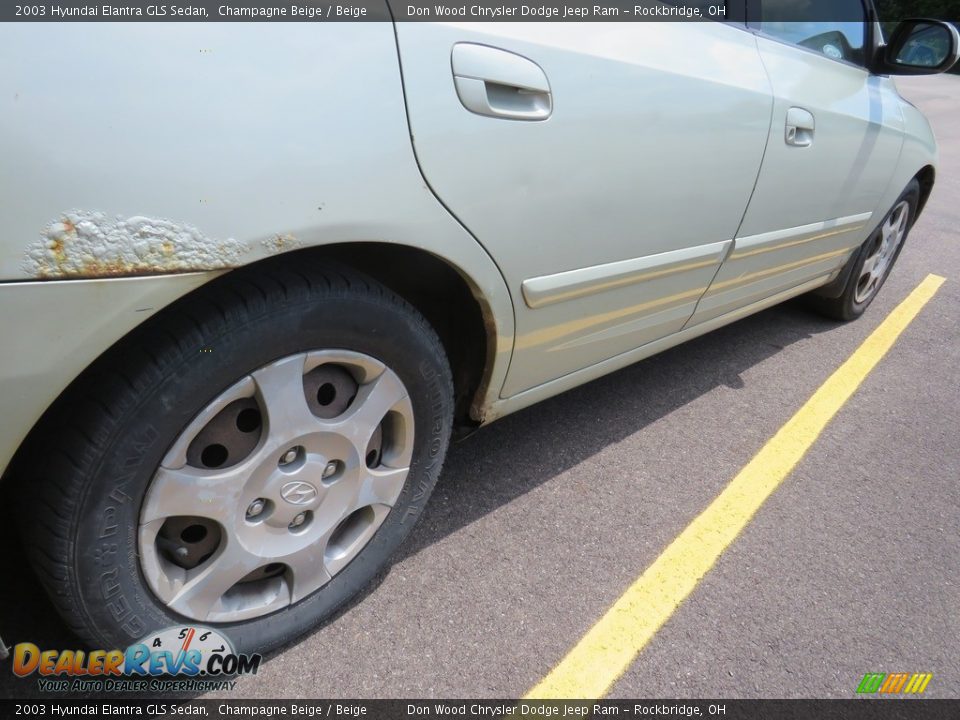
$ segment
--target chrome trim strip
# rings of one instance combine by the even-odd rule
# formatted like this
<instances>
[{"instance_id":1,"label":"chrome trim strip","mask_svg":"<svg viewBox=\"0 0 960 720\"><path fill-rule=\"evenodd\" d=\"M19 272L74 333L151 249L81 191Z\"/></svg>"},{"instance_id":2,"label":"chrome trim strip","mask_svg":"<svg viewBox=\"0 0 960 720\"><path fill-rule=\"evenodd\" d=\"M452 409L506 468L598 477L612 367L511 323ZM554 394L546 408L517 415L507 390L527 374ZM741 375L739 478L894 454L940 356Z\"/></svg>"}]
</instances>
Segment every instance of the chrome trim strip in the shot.
<instances>
[{"instance_id":1,"label":"chrome trim strip","mask_svg":"<svg viewBox=\"0 0 960 720\"><path fill-rule=\"evenodd\" d=\"M553 304L676 274L719 265L733 241L728 240L721 242L583 268L525 280L522 284L522 292L527 306L534 310Z\"/></svg>"},{"instance_id":2,"label":"chrome trim strip","mask_svg":"<svg viewBox=\"0 0 960 720\"><path fill-rule=\"evenodd\" d=\"M873 216L873 213L862 213L797 227L784 229L736 239L734 250L729 260L736 260L755 255L778 250L862 229Z\"/></svg>"}]
</instances>

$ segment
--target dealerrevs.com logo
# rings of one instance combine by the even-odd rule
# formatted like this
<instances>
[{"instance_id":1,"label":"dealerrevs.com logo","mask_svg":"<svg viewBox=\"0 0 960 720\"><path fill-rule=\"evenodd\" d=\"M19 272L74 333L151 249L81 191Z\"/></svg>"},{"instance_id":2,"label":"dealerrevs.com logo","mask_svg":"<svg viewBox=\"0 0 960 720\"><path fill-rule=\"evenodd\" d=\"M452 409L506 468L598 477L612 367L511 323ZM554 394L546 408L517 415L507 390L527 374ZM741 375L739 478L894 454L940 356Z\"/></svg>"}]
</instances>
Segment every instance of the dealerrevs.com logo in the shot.
<instances>
[{"instance_id":1,"label":"dealerrevs.com logo","mask_svg":"<svg viewBox=\"0 0 960 720\"><path fill-rule=\"evenodd\" d=\"M37 675L39 690L53 692L99 691L114 692L147 691L177 691L233 689L235 682L227 679L241 674L256 674L262 659L261 654L237 654L227 637L213 629L197 626L176 626L151 634L124 650L42 650L33 643L18 643L13 650L13 673L22 678Z\"/></svg>"}]
</instances>

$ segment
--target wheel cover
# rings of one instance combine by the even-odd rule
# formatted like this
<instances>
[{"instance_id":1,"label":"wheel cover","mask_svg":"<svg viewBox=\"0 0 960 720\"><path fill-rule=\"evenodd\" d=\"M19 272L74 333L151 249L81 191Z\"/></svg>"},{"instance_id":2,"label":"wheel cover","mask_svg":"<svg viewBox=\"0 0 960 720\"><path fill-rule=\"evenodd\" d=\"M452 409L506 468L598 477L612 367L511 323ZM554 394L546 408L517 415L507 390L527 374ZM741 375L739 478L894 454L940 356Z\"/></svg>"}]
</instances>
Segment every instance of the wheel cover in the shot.
<instances>
[{"instance_id":1,"label":"wheel cover","mask_svg":"<svg viewBox=\"0 0 960 720\"><path fill-rule=\"evenodd\" d=\"M279 359L249 374L207 405L173 443L147 488L139 520L140 565L144 576L155 595L172 611L197 621L230 622L262 616L297 602L321 588L363 550L385 520L407 481L413 449L414 421L412 405L402 381L392 370L370 356L341 349L299 354Z\"/></svg>"},{"instance_id":2,"label":"wheel cover","mask_svg":"<svg viewBox=\"0 0 960 720\"><path fill-rule=\"evenodd\" d=\"M869 254L863 264L854 297L856 304L862 304L872 298L883 281L907 232L911 205L906 201L901 201L890 214L881 227L879 236L874 238Z\"/></svg>"}]
</instances>

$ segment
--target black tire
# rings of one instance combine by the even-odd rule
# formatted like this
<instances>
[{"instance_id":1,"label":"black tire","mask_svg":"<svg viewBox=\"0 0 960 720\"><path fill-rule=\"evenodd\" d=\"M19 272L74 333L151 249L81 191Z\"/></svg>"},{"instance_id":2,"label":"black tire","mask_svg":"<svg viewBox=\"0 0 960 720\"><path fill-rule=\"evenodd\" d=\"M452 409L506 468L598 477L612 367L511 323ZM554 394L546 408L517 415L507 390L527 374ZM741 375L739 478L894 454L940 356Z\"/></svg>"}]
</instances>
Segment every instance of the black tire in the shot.
<instances>
[{"instance_id":1,"label":"black tire","mask_svg":"<svg viewBox=\"0 0 960 720\"><path fill-rule=\"evenodd\" d=\"M910 229L916 219L920 196L920 185L914 178L885 217L883 221L869 238L850 259L840 275L841 284L835 281L828 288L815 291L809 297L811 307L826 317L843 322L852 321L862 316L882 288L894 266L908 238ZM882 276L867 297L857 298L858 287L865 263L877 249L881 236L881 229L902 202L907 202L909 207L909 216L906 220L906 231L890 262Z\"/></svg>"},{"instance_id":2,"label":"black tire","mask_svg":"<svg viewBox=\"0 0 960 720\"><path fill-rule=\"evenodd\" d=\"M332 347L355 350L380 359L401 378L412 401L415 431L411 469L396 504L364 549L323 587L294 605L248 621L223 624L203 623L224 630L239 652L265 652L299 636L324 619L369 584L410 531L437 481L448 445L453 415L452 377L442 345L427 321L409 304L373 280L347 269L324 266L291 268L277 263L234 273L203 288L152 319L100 359L59 402L16 464L15 479L22 487L21 521L32 566L70 628L91 647L123 648L152 631L186 622L157 599L144 579L139 562L136 530L142 501L151 478L171 443L204 406L238 379L276 359L303 351Z\"/></svg>"}]
</instances>

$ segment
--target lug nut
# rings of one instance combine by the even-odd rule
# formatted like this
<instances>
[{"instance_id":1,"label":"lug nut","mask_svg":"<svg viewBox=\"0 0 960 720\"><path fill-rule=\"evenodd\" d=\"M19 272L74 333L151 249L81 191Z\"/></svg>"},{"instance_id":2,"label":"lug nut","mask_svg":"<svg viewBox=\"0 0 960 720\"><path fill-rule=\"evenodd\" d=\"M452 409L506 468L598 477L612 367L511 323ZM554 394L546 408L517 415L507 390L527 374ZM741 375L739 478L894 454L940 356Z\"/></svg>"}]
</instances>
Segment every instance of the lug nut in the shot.
<instances>
[{"instance_id":1,"label":"lug nut","mask_svg":"<svg viewBox=\"0 0 960 720\"><path fill-rule=\"evenodd\" d=\"M338 470L340 466L340 462L335 460L327 463L322 474L322 479L327 479L334 475Z\"/></svg>"},{"instance_id":2,"label":"lug nut","mask_svg":"<svg viewBox=\"0 0 960 720\"><path fill-rule=\"evenodd\" d=\"M289 528L293 529L303 525L306 520L307 516L306 512L301 512L293 518L289 524Z\"/></svg>"},{"instance_id":3,"label":"lug nut","mask_svg":"<svg viewBox=\"0 0 960 720\"><path fill-rule=\"evenodd\" d=\"M266 501L260 498L258 498L249 505L246 511L247 518L253 518L261 514L264 510L266 505Z\"/></svg>"},{"instance_id":4,"label":"lug nut","mask_svg":"<svg viewBox=\"0 0 960 720\"><path fill-rule=\"evenodd\" d=\"M283 455L280 461L280 465L287 465L291 463L297 459L298 453L298 448L291 448Z\"/></svg>"}]
</instances>

